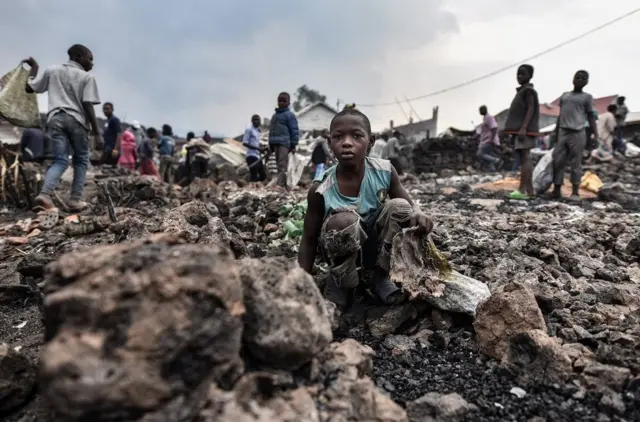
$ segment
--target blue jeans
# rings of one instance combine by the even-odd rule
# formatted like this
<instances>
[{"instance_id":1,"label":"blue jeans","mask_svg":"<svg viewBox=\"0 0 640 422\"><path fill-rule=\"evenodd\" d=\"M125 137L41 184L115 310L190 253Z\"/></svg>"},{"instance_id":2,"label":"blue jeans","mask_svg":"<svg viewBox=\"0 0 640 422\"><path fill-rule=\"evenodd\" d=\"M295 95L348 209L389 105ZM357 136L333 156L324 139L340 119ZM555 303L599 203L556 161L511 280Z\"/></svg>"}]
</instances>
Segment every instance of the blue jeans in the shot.
<instances>
[{"instance_id":1,"label":"blue jeans","mask_svg":"<svg viewBox=\"0 0 640 422\"><path fill-rule=\"evenodd\" d=\"M493 172L497 172L496 165L500 160L493 155L494 149L494 145L491 143L480 144L477 154L477 158L484 164L487 165L488 171Z\"/></svg>"},{"instance_id":2,"label":"blue jeans","mask_svg":"<svg viewBox=\"0 0 640 422\"><path fill-rule=\"evenodd\" d=\"M514 163L512 168L512 172L517 172L520 166L520 154L516 151Z\"/></svg>"},{"instance_id":3,"label":"blue jeans","mask_svg":"<svg viewBox=\"0 0 640 422\"><path fill-rule=\"evenodd\" d=\"M89 145L88 130L78 122L75 118L64 112L59 112L51 117L47 125L48 133L51 139L52 145L52 151L54 162L45 175L43 187L41 193L48 195L52 195L59 183L61 177L68 167L69 161L70 147L72 150L72 162L74 171L72 184L71 199L78 200L82 197L87 169L89 161Z\"/></svg>"},{"instance_id":4,"label":"blue jeans","mask_svg":"<svg viewBox=\"0 0 640 422\"><path fill-rule=\"evenodd\" d=\"M616 151L622 154L626 153L626 145L623 138L623 126L618 126L615 131L615 136L613 148L615 152Z\"/></svg>"},{"instance_id":5,"label":"blue jeans","mask_svg":"<svg viewBox=\"0 0 640 422\"><path fill-rule=\"evenodd\" d=\"M319 179L323 173L325 169L325 163L315 164L315 171L314 180L317 179Z\"/></svg>"}]
</instances>

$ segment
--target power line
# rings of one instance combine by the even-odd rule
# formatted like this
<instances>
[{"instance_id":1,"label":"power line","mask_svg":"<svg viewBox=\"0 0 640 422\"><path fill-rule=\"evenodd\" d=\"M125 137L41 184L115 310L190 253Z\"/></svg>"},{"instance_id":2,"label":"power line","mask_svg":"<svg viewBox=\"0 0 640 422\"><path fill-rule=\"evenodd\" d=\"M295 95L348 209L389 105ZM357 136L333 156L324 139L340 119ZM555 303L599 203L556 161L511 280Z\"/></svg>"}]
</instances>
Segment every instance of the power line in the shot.
<instances>
[{"instance_id":1,"label":"power line","mask_svg":"<svg viewBox=\"0 0 640 422\"><path fill-rule=\"evenodd\" d=\"M407 99L407 101L415 101L449 92L475 83L489 78L518 66L522 63L527 62L540 57L570 44L620 21L640 12L640 7L594 28L590 30L556 45L526 58L503 67L484 75L447 88L443 89L419 96ZM358 107L370 107L389 106L396 105L395 101L371 104L358 104Z\"/></svg>"}]
</instances>

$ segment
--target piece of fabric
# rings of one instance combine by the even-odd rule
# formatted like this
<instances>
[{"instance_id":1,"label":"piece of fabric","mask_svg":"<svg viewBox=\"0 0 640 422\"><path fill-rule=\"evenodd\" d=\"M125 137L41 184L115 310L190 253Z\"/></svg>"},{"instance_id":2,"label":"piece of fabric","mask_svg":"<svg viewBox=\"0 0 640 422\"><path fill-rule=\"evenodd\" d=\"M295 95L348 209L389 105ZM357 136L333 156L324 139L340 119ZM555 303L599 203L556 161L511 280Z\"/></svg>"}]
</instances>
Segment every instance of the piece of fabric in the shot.
<instances>
[{"instance_id":1,"label":"piece of fabric","mask_svg":"<svg viewBox=\"0 0 640 422\"><path fill-rule=\"evenodd\" d=\"M48 123L48 133L51 138L54 162L45 175L43 187L41 193L49 196L53 195L62 175L69 166L69 154L72 153L73 175L71 199L78 200L82 198L86 173L89 161L89 145L88 130L72 115L65 112L60 112L52 116Z\"/></svg>"},{"instance_id":2,"label":"piece of fabric","mask_svg":"<svg viewBox=\"0 0 640 422\"><path fill-rule=\"evenodd\" d=\"M161 180L160 175L156 166L152 159L142 159L140 163L139 170L142 175L148 175L156 177L159 180Z\"/></svg>"},{"instance_id":3,"label":"piece of fabric","mask_svg":"<svg viewBox=\"0 0 640 422\"><path fill-rule=\"evenodd\" d=\"M338 209L327 216L322 227L320 237L320 243L323 256L329 265L331 275L338 286L345 288L352 288L357 286L360 281L360 268L370 269L377 267L388 273L391 257L390 253L393 239L402 229L408 225L412 209L411 205L404 199L397 198L385 201L378 213L364 219L352 208Z\"/></svg>"},{"instance_id":4,"label":"piece of fabric","mask_svg":"<svg viewBox=\"0 0 640 422\"><path fill-rule=\"evenodd\" d=\"M48 112L47 116L48 122L58 112L63 111L74 118L86 129L90 130L90 125L81 103L101 104L97 83L93 75L86 71L76 62L70 61L62 65L50 67L34 78L29 79L29 86L37 93L48 92Z\"/></svg>"},{"instance_id":5,"label":"piece of fabric","mask_svg":"<svg viewBox=\"0 0 640 422\"><path fill-rule=\"evenodd\" d=\"M175 144L175 140L172 136L162 135L158 142L158 148L160 156L167 156L172 157L174 153Z\"/></svg>"},{"instance_id":6,"label":"piece of fabric","mask_svg":"<svg viewBox=\"0 0 640 422\"><path fill-rule=\"evenodd\" d=\"M516 93L509 109L504 128L504 133L518 133L522 128L526 116L529 109L527 100L530 96L533 101L533 112L532 117L526 129L527 134L536 136L539 132L539 123L540 111L538 93L534 88L533 84L525 84L515 89Z\"/></svg>"},{"instance_id":7,"label":"piece of fabric","mask_svg":"<svg viewBox=\"0 0 640 422\"><path fill-rule=\"evenodd\" d=\"M247 152L246 156L249 157L260 158L260 130L252 125L246 129L243 138L243 145L247 148Z\"/></svg>"},{"instance_id":8,"label":"piece of fabric","mask_svg":"<svg viewBox=\"0 0 640 422\"><path fill-rule=\"evenodd\" d=\"M287 172L289 160L289 148L287 145L277 144L270 145L270 146L274 153L276 165L277 165L277 185L286 189L287 185Z\"/></svg>"},{"instance_id":9,"label":"piece of fabric","mask_svg":"<svg viewBox=\"0 0 640 422\"><path fill-rule=\"evenodd\" d=\"M558 120L558 127L561 129L565 129L573 131L583 131L588 122L588 117L594 114L593 99L592 95L584 92L575 92L571 91L563 94L560 99L560 114Z\"/></svg>"},{"instance_id":10,"label":"piece of fabric","mask_svg":"<svg viewBox=\"0 0 640 422\"><path fill-rule=\"evenodd\" d=\"M480 127L480 143L483 144L490 143L496 145L500 145L500 143L497 131L498 126L496 121L494 117L488 113L483 117L483 122ZM493 132L495 129L495 133Z\"/></svg>"},{"instance_id":11,"label":"piece of fabric","mask_svg":"<svg viewBox=\"0 0 640 422\"><path fill-rule=\"evenodd\" d=\"M258 182L266 180L266 173L264 165L262 161L259 157L247 156L246 161L249 167L250 175L250 182Z\"/></svg>"},{"instance_id":12,"label":"piece of fabric","mask_svg":"<svg viewBox=\"0 0 640 422\"><path fill-rule=\"evenodd\" d=\"M383 139L377 139L374 144L369 153L369 157L374 158L384 159L388 159L386 148L386 141Z\"/></svg>"},{"instance_id":13,"label":"piece of fabric","mask_svg":"<svg viewBox=\"0 0 640 422\"><path fill-rule=\"evenodd\" d=\"M579 185L582 177L582 154L584 150L586 142L586 135L584 130L573 131L560 129L558 137L557 144L553 149L554 185L562 185L564 181L564 172L567 165L570 167L570 180L573 185Z\"/></svg>"},{"instance_id":14,"label":"piece of fabric","mask_svg":"<svg viewBox=\"0 0 640 422\"><path fill-rule=\"evenodd\" d=\"M118 166L135 170L137 160L137 156L136 139L134 134L130 130L126 130L122 135L121 139L121 143L120 154L118 160Z\"/></svg>"},{"instance_id":15,"label":"piece of fabric","mask_svg":"<svg viewBox=\"0 0 640 422\"><path fill-rule=\"evenodd\" d=\"M288 108L276 108L275 113L272 117L270 124L269 137L269 145L282 145L288 147L296 147L299 141L299 131L297 118L293 112Z\"/></svg>"},{"instance_id":16,"label":"piece of fabric","mask_svg":"<svg viewBox=\"0 0 640 422\"><path fill-rule=\"evenodd\" d=\"M23 131L20 142L22 159L24 162L33 161L44 159L46 154L51 152L51 142L50 140L41 129L35 129L31 128Z\"/></svg>"},{"instance_id":17,"label":"piece of fabric","mask_svg":"<svg viewBox=\"0 0 640 422\"><path fill-rule=\"evenodd\" d=\"M360 189L360 194L356 197L350 197L340 194L338 184L336 178L336 170L337 166L332 166L323 173L321 177L313 180L321 182L316 189L316 193L322 195L324 200L325 217L331 212L343 208L353 208L363 218L377 212L387 197L391 181L392 166L390 161L367 157L365 160L365 172Z\"/></svg>"},{"instance_id":18,"label":"piece of fabric","mask_svg":"<svg viewBox=\"0 0 640 422\"><path fill-rule=\"evenodd\" d=\"M160 158L160 169L159 171L161 180L169 184L173 184L173 158L168 155L161 155Z\"/></svg>"}]
</instances>

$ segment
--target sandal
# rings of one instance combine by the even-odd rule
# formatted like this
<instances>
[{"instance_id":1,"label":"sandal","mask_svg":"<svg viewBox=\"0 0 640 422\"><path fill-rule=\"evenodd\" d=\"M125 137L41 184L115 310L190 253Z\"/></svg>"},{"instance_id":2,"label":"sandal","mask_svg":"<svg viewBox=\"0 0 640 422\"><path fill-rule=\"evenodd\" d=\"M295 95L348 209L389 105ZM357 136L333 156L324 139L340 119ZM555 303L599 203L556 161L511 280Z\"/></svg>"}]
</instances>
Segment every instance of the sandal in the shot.
<instances>
[{"instance_id":1,"label":"sandal","mask_svg":"<svg viewBox=\"0 0 640 422\"><path fill-rule=\"evenodd\" d=\"M509 199L516 200L530 200L533 198L530 196L522 193L518 190L511 192L508 196Z\"/></svg>"}]
</instances>

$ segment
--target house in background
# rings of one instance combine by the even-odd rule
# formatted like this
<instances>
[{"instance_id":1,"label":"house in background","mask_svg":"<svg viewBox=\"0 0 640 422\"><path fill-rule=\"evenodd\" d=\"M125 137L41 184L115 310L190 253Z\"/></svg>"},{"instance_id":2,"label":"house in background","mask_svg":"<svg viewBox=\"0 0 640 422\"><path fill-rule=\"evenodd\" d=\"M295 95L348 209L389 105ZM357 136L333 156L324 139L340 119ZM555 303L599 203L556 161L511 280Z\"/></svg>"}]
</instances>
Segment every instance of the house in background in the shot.
<instances>
[{"instance_id":1,"label":"house in background","mask_svg":"<svg viewBox=\"0 0 640 422\"><path fill-rule=\"evenodd\" d=\"M390 120L390 131L397 131L401 133L409 140L417 142L433 137L437 136L438 108L437 106L432 109L432 115L431 119L414 122L410 121L408 124L399 126L394 126L394 122Z\"/></svg>"},{"instance_id":2,"label":"house in background","mask_svg":"<svg viewBox=\"0 0 640 422\"><path fill-rule=\"evenodd\" d=\"M335 109L323 102L316 102L301 109L295 113L298 121L298 124L301 134L305 132L320 131L324 129L329 129L330 123L334 116L338 113Z\"/></svg>"},{"instance_id":3,"label":"house in background","mask_svg":"<svg viewBox=\"0 0 640 422\"><path fill-rule=\"evenodd\" d=\"M551 103L546 103L540 104L540 122L539 126L541 130L549 127L555 124L559 116L560 110L559 104L560 102L560 97L559 97ZM597 112L599 114L605 113L609 104L613 103L618 97L618 95L612 95L610 96L602 97L594 99L594 108ZM509 109L507 108L494 116L500 130L504 129Z\"/></svg>"}]
</instances>

